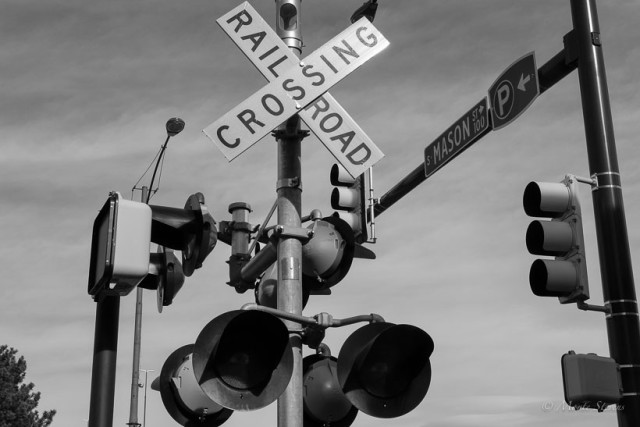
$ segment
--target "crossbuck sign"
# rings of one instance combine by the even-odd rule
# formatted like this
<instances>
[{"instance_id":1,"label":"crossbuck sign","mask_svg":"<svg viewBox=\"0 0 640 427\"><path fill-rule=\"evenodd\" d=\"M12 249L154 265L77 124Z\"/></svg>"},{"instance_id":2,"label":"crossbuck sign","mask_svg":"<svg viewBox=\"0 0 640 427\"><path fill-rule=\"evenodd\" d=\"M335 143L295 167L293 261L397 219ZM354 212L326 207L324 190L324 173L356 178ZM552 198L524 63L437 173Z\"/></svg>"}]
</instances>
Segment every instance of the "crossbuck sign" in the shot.
<instances>
[{"instance_id":1,"label":"crossbuck sign","mask_svg":"<svg viewBox=\"0 0 640 427\"><path fill-rule=\"evenodd\" d=\"M220 26L270 83L265 86L222 117L204 129L204 133L215 143L229 161L233 160L290 117L298 114L319 139L352 176L356 177L385 156L327 90L389 45L383 35L365 18L359 20L303 60L298 59L249 3L245 2L217 20Z\"/></svg>"}]
</instances>

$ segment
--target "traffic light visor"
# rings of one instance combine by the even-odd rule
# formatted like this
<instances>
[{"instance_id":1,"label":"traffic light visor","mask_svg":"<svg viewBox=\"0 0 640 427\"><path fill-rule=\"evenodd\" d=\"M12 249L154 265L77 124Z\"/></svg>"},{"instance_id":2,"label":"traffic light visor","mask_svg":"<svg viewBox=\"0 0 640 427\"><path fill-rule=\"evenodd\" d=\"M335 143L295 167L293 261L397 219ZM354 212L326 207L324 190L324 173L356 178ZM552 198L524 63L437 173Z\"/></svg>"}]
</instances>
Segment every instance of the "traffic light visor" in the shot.
<instances>
[{"instance_id":1,"label":"traffic light visor","mask_svg":"<svg viewBox=\"0 0 640 427\"><path fill-rule=\"evenodd\" d=\"M535 295L540 296L562 297L568 295L575 289L578 284L578 276L575 264L569 261L536 259L532 264L529 277L531 289Z\"/></svg>"},{"instance_id":2,"label":"traffic light visor","mask_svg":"<svg viewBox=\"0 0 640 427\"><path fill-rule=\"evenodd\" d=\"M201 387L212 400L227 408L241 410L249 410L261 408L273 402L283 392L290 380L293 368L293 356L287 329L280 319L270 314L257 311L234 310L218 316L206 325L196 339L193 362L195 375Z\"/></svg>"},{"instance_id":3,"label":"traffic light visor","mask_svg":"<svg viewBox=\"0 0 640 427\"><path fill-rule=\"evenodd\" d=\"M338 358L338 378L345 395L359 410L372 416L383 418L391 418L403 415L414 409L424 398L430 385L431 369L429 358L434 348L433 340L426 332L414 326L380 322L367 325L357 330L345 341Z\"/></svg>"},{"instance_id":4,"label":"traffic light visor","mask_svg":"<svg viewBox=\"0 0 640 427\"><path fill-rule=\"evenodd\" d=\"M333 427L349 427L357 416L358 410L346 397L340 387L337 375L337 359L334 357L318 355L309 355L303 359L303 393L304 427L324 427L329 425Z\"/></svg>"},{"instance_id":5,"label":"traffic light visor","mask_svg":"<svg viewBox=\"0 0 640 427\"><path fill-rule=\"evenodd\" d=\"M164 363L161 372L160 377L153 381L152 388L160 391L163 404L172 418L182 426L216 427L224 423L234 411L222 407L207 397L199 386L194 375L192 364L192 356L194 345L186 345L173 352Z\"/></svg>"},{"instance_id":6,"label":"traffic light visor","mask_svg":"<svg viewBox=\"0 0 640 427\"><path fill-rule=\"evenodd\" d=\"M553 218L561 216L570 206L571 195L568 187L562 183L530 182L526 187L523 196L523 203L524 209L527 215L535 217L549 217Z\"/></svg>"},{"instance_id":7,"label":"traffic light visor","mask_svg":"<svg viewBox=\"0 0 640 427\"><path fill-rule=\"evenodd\" d=\"M526 245L529 252L536 255L559 256L564 255L572 249L573 245L573 230L570 224L566 222L552 221L536 221L531 222L526 233Z\"/></svg>"}]
</instances>

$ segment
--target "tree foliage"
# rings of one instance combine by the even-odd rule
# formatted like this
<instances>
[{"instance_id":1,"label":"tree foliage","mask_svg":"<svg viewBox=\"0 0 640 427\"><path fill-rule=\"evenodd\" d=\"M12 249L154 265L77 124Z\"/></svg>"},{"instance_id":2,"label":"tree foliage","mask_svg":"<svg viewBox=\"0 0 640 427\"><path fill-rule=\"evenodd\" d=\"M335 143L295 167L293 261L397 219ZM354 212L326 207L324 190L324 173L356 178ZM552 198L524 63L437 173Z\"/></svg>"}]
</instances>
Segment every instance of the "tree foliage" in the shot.
<instances>
[{"instance_id":1,"label":"tree foliage","mask_svg":"<svg viewBox=\"0 0 640 427\"><path fill-rule=\"evenodd\" d=\"M26 364L24 357L15 358L18 351L5 345L0 345L0 427L46 427L50 425L56 410L44 411L41 416L36 409L40 399L40 392L34 392L34 383L25 384Z\"/></svg>"}]
</instances>

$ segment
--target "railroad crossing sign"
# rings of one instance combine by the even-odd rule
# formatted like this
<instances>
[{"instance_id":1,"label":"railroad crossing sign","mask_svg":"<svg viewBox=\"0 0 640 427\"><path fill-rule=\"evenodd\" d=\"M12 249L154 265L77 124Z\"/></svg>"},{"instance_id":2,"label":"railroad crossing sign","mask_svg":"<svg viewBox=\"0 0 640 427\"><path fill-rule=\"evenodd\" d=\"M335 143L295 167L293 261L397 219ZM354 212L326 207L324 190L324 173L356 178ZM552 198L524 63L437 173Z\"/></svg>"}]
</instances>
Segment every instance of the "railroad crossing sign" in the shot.
<instances>
[{"instance_id":1,"label":"railroad crossing sign","mask_svg":"<svg viewBox=\"0 0 640 427\"><path fill-rule=\"evenodd\" d=\"M425 170L425 177L429 177L439 169L467 148L475 141L490 131L491 127L489 121L489 111L486 97L485 97L473 107L432 142L424 151L425 160L424 164Z\"/></svg>"},{"instance_id":2,"label":"railroad crossing sign","mask_svg":"<svg viewBox=\"0 0 640 427\"><path fill-rule=\"evenodd\" d=\"M534 52L530 52L519 59L509 66L496 80L489 89L489 100L491 104L493 123L493 130L502 128L517 118L520 114L526 110L540 93L539 87L538 76Z\"/></svg>"},{"instance_id":3,"label":"railroad crossing sign","mask_svg":"<svg viewBox=\"0 0 640 427\"><path fill-rule=\"evenodd\" d=\"M204 133L215 143L230 162L287 119L297 113L335 157L355 178L384 156L371 140L331 95L326 91L372 57L388 46L389 42L368 20L362 19L352 25L303 60L298 59L249 3L245 2L216 20L220 26L270 83L265 86L228 113L204 129Z\"/></svg>"}]
</instances>

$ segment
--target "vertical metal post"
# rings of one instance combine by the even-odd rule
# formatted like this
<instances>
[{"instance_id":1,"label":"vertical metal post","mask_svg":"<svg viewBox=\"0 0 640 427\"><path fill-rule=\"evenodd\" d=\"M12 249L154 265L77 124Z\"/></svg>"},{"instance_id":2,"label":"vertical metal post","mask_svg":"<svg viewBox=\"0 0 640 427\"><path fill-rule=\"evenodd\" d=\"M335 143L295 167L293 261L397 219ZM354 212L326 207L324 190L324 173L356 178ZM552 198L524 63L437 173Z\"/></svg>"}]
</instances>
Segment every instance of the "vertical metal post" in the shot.
<instances>
[{"instance_id":1,"label":"vertical metal post","mask_svg":"<svg viewBox=\"0 0 640 427\"><path fill-rule=\"evenodd\" d=\"M135 314L134 335L133 356L130 406L130 412L128 425L133 426L138 426L142 425L138 421L138 402L139 380L140 353L141 345L141 330L142 314L143 292L143 288L137 286L136 293L136 303ZM144 204L148 202L148 188L143 185L141 200Z\"/></svg>"},{"instance_id":2,"label":"vertical metal post","mask_svg":"<svg viewBox=\"0 0 640 427\"><path fill-rule=\"evenodd\" d=\"M90 402L89 427L113 427L113 412L115 389L116 363L119 319L120 296L111 296L97 295L96 300L96 316L93 359L91 387Z\"/></svg>"},{"instance_id":3,"label":"vertical metal post","mask_svg":"<svg viewBox=\"0 0 640 427\"><path fill-rule=\"evenodd\" d=\"M305 134L300 129L300 120L297 114L276 130L275 134L278 146L277 213L278 225L297 228L301 227L301 142ZM302 311L302 267L301 263L302 243L297 238L282 235L278 243L278 271L277 304L278 309L300 315ZM284 321L290 332L290 341L293 351L293 371L291 380L283 394L278 398L278 427L301 427L303 423L302 374L302 349L301 326L295 322ZM298 56L302 53L302 41L300 27L300 12L301 0L276 0L276 31L283 40Z\"/></svg>"},{"instance_id":4,"label":"vertical metal post","mask_svg":"<svg viewBox=\"0 0 640 427\"><path fill-rule=\"evenodd\" d=\"M640 327L622 193L621 183L616 150L598 19L595 0L571 0L571 10L578 51L578 68L590 172L597 181L592 193L595 215L604 302L611 309L606 318L610 355L620 365L623 393L623 397L617 412L619 426L630 427L640 426Z\"/></svg>"},{"instance_id":5,"label":"vertical metal post","mask_svg":"<svg viewBox=\"0 0 640 427\"><path fill-rule=\"evenodd\" d=\"M148 380L148 372L153 372L156 370L141 370L145 372L145 377L144 388L145 392L144 392L143 413L143 422L142 427L146 427L146 418L147 400Z\"/></svg>"}]
</instances>

